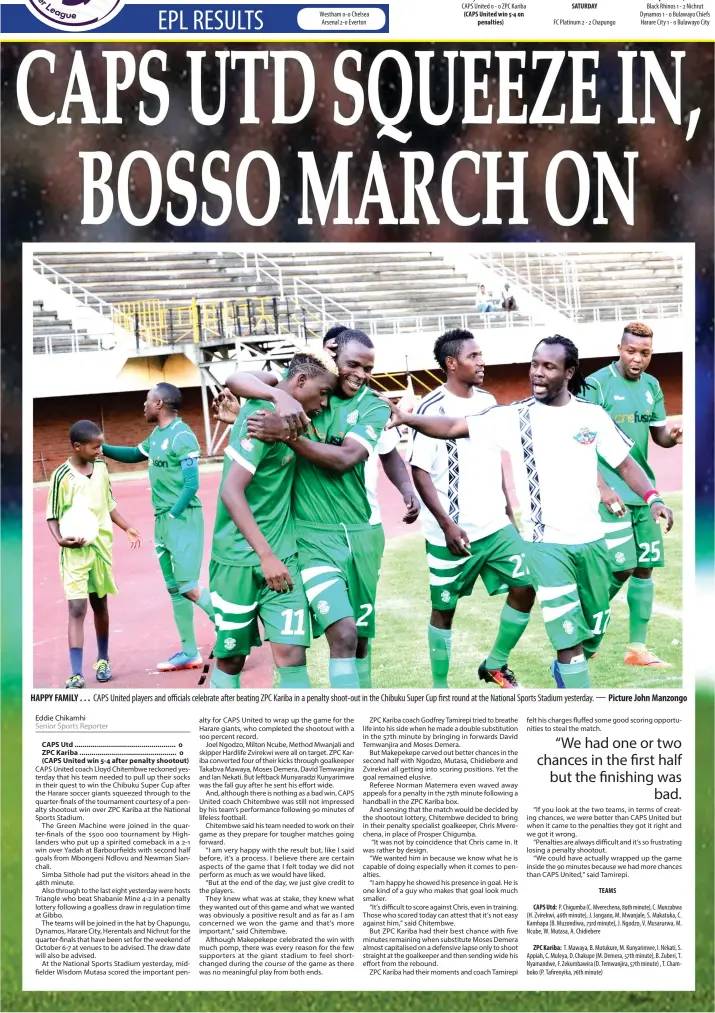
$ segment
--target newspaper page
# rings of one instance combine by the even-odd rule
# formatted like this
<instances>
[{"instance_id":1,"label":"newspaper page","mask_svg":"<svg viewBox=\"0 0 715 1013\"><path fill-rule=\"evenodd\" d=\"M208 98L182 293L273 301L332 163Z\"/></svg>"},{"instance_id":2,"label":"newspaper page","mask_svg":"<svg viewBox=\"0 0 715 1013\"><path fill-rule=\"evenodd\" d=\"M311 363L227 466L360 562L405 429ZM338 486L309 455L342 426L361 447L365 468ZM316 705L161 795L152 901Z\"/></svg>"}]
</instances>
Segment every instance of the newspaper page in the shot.
<instances>
[{"instance_id":1,"label":"newspaper page","mask_svg":"<svg viewBox=\"0 0 715 1013\"><path fill-rule=\"evenodd\" d=\"M1 4L3 119L3 1009L13 1010L422 1009L705 1010L713 1008L713 695L708 633L713 613L713 3L487 2L328 4L23 0Z\"/></svg>"}]
</instances>

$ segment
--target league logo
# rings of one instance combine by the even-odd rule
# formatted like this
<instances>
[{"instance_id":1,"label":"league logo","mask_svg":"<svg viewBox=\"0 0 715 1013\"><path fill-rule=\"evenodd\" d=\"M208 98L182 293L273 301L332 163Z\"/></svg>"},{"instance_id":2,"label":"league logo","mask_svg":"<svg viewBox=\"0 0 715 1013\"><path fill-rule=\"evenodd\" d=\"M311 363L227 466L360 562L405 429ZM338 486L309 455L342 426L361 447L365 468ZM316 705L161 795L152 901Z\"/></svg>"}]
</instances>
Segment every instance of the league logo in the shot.
<instances>
[{"instance_id":1,"label":"league logo","mask_svg":"<svg viewBox=\"0 0 715 1013\"><path fill-rule=\"evenodd\" d=\"M40 21L56 29L73 33L80 33L92 30L102 26L116 16L124 5L124 0L25 0L27 6Z\"/></svg>"},{"instance_id":2,"label":"league logo","mask_svg":"<svg viewBox=\"0 0 715 1013\"><path fill-rule=\"evenodd\" d=\"M591 430L586 427L582 427L577 434L573 437L575 441L582 445L590 445L595 441L597 433Z\"/></svg>"}]
</instances>

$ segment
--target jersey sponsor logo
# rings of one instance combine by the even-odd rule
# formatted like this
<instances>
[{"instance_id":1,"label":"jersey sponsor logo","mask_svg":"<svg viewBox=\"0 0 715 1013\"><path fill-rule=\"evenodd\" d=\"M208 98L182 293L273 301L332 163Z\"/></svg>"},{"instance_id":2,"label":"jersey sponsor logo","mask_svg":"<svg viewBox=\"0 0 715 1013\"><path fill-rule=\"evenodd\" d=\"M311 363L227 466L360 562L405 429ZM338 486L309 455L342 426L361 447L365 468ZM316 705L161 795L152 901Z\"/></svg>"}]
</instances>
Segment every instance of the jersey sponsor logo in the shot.
<instances>
[{"instance_id":1,"label":"jersey sponsor logo","mask_svg":"<svg viewBox=\"0 0 715 1013\"><path fill-rule=\"evenodd\" d=\"M640 412L636 411L632 413L617 413L612 416L613 420L616 424L631 423L641 423L650 424L653 418L653 413L647 412Z\"/></svg>"},{"instance_id":2,"label":"jersey sponsor logo","mask_svg":"<svg viewBox=\"0 0 715 1013\"><path fill-rule=\"evenodd\" d=\"M167 468L170 466L166 460L156 459L149 459L149 465L158 468Z\"/></svg>"},{"instance_id":3,"label":"jersey sponsor logo","mask_svg":"<svg viewBox=\"0 0 715 1013\"><path fill-rule=\"evenodd\" d=\"M588 445L593 444L596 438L597 434L595 431L591 430L587 427L582 427L577 434L573 437L576 442L582 445Z\"/></svg>"},{"instance_id":4,"label":"jersey sponsor logo","mask_svg":"<svg viewBox=\"0 0 715 1013\"><path fill-rule=\"evenodd\" d=\"M353 425L357 422L359 414L358 410L356 409L347 416L346 421L347 425Z\"/></svg>"},{"instance_id":5,"label":"jersey sponsor logo","mask_svg":"<svg viewBox=\"0 0 715 1013\"><path fill-rule=\"evenodd\" d=\"M331 436L326 438L325 442L330 445L336 445L338 446L343 444L343 435L342 433L338 436Z\"/></svg>"},{"instance_id":6,"label":"jersey sponsor logo","mask_svg":"<svg viewBox=\"0 0 715 1013\"><path fill-rule=\"evenodd\" d=\"M246 438L241 439L241 445L247 452L251 452L253 449L253 443L251 439L246 437Z\"/></svg>"},{"instance_id":7,"label":"jersey sponsor logo","mask_svg":"<svg viewBox=\"0 0 715 1013\"><path fill-rule=\"evenodd\" d=\"M320 600L316 606L318 611L321 615L325 615L329 613L330 609L328 602L324 600Z\"/></svg>"},{"instance_id":8,"label":"jersey sponsor logo","mask_svg":"<svg viewBox=\"0 0 715 1013\"><path fill-rule=\"evenodd\" d=\"M562 626L565 633L570 636L575 632L575 625L568 619L563 622Z\"/></svg>"}]
</instances>

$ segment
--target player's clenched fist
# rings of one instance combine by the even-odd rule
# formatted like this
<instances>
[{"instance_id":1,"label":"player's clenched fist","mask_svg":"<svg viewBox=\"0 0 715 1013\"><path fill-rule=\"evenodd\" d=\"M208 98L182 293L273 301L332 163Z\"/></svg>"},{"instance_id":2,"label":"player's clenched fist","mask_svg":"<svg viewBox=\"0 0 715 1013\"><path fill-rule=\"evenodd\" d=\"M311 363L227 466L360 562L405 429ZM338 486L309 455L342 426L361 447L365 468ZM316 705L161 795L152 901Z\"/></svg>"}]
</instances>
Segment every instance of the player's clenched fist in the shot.
<instances>
[{"instance_id":1,"label":"player's clenched fist","mask_svg":"<svg viewBox=\"0 0 715 1013\"><path fill-rule=\"evenodd\" d=\"M292 591L294 586L291 576L287 567L275 554L270 553L261 558L261 568L269 588L274 591L281 592Z\"/></svg>"}]
</instances>

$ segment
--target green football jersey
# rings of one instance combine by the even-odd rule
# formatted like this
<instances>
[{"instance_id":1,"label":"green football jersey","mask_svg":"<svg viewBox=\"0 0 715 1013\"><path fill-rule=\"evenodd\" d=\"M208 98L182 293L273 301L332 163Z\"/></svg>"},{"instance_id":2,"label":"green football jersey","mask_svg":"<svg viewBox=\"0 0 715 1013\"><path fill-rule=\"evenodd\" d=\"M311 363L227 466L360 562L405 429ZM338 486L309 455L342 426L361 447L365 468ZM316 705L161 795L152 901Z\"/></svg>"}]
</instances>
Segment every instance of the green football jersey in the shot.
<instances>
[{"instance_id":1,"label":"green football jersey","mask_svg":"<svg viewBox=\"0 0 715 1013\"><path fill-rule=\"evenodd\" d=\"M371 512L366 493L364 460L343 474L327 470L299 456L297 466L293 500L295 517L300 522L334 526L344 524L356 525L369 523ZM332 396L328 408L314 418L308 439L340 446L346 438L355 439L371 454L375 451L376 444L390 416L390 409L365 385L350 400Z\"/></svg>"},{"instance_id":2,"label":"green football jersey","mask_svg":"<svg viewBox=\"0 0 715 1013\"><path fill-rule=\"evenodd\" d=\"M630 453L655 484L655 477L648 461L650 427L665 424L666 416L663 394L658 379L644 372L637 381L622 377L615 362L591 375L586 379L587 389L582 396L586 399L602 406L618 426L634 442ZM617 492L627 505L643 505L643 499L631 490L616 471L599 459L599 469L607 484Z\"/></svg>"},{"instance_id":3,"label":"green football jersey","mask_svg":"<svg viewBox=\"0 0 715 1013\"><path fill-rule=\"evenodd\" d=\"M186 458L197 458L201 455L197 438L191 428L178 416L168 425L163 428L157 426L148 438L138 445L138 449L148 458L148 468L154 513L158 515L168 512L175 504L184 487L184 478L180 462ZM202 506L196 494L188 504L189 508Z\"/></svg>"},{"instance_id":4,"label":"green football jersey","mask_svg":"<svg viewBox=\"0 0 715 1013\"><path fill-rule=\"evenodd\" d=\"M248 437L247 421L250 416L261 410L275 411L275 406L267 401L251 399L244 403L233 427L226 451L217 507L212 547L212 559L223 564L257 566L260 562L258 556L236 527L221 499L221 490L231 467L236 463L251 473L253 477L246 489L246 499L256 522L275 555L284 561L297 552L291 502L295 469L295 454L292 448L283 442L267 443Z\"/></svg>"}]
</instances>

